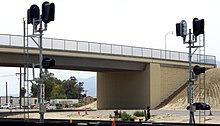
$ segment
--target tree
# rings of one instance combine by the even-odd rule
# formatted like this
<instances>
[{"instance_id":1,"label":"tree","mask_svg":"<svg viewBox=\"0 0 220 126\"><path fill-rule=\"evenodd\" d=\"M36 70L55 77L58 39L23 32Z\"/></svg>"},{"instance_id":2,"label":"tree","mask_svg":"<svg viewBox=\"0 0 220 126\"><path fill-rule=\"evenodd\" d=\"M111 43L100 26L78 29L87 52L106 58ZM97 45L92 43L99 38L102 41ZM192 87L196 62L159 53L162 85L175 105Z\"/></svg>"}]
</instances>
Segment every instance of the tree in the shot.
<instances>
[{"instance_id":1,"label":"tree","mask_svg":"<svg viewBox=\"0 0 220 126\"><path fill-rule=\"evenodd\" d=\"M26 92L26 90L23 86L21 89L21 97L24 97Z\"/></svg>"},{"instance_id":2,"label":"tree","mask_svg":"<svg viewBox=\"0 0 220 126\"><path fill-rule=\"evenodd\" d=\"M63 83L63 88L65 93L67 97L67 98L71 98L75 99L73 98L79 98L77 99L81 98L81 94L83 90L83 83L81 82L78 83L77 79L73 76L71 76L68 80L64 80Z\"/></svg>"},{"instance_id":3,"label":"tree","mask_svg":"<svg viewBox=\"0 0 220 126\"><path fill-rule=\"evenodd\" d=\"M61 99L62 98L82 98L83 86L84 82L80 82L78 83L77 79L73 76L72 76L67 80L62 81L58 79L51 73L49 73L47 77L46 76L43 82L45 85L45 99L47 100L59 98ZM37 97L39 93L39 84L40 82L39 77L36 82L38 84L32 84L31 90L32 94L33 97Z\"/></svg>"},{"instance_id":4,"label":"tree","mask_svg":"<svg viewBox=\"0 0 220 126\"><path fill-rule=\"evenodd\" d=\"M51 97L49 98L54 99L65 99L66 97L66 95L64 93L63 86L59 84L55 84L51 92Z\"/></svg>"},{"instance_id":5,"label":"tree","mask_svg":"<svg viewBox=\"0 0 220 126\"><path fill-rule=\"evenodd\" d=\"M83 96L82 97L82 92L84 92L84 87L83 89L84 82L79 82L77 85L78 95L80 100Z\"/></svg>"},{"instance_id":6,"label":"tree","mask_svg":"<svg viewBox=\"0 0 220 126\"><path fill-rule=\"evenodd\" d=\"M59 94L61 93L64 94L64 92L60 90L62 90L62 81L53 76L53 74L52 74L45 79L44 81L44 84L45 84L45 98L47 100L51 99L51 98L55 98L55 96L53 96L54 94L52 94L52 92L53 90L57 90L57 93L59 93ZM55 87L56 89L54 89ZM59 90L57 90L58 88ZM59 87L59 88L58 87Z\"/></svg>"},{"instance_id":7,"label":"tree","mask_svg":"<svg viewBox=\"0 0 220 126\"><path fill-rule=\"evenodd\" d=\"M38 87L40 87L36 84L32 84L31 89L32 97L37 97L38 95L38 90L39 92L38 88L39 89Z\"/></svg>"},{"instance_id":8,"label":"tree","mask_svg":"<svg viewBox=\"0 0 220 126\"><path fill-rule=\"evenodd\" d=\"M62 81L56 78L53 73L49 73L45 78L43 82L45 85L45 99L48 100L52 98L55 98L55 96L51 96L54 94L51 94L52 90L56 90L54 89L56 86L56 89L58 84L58 87L61 87L58 89L63 90L62 87ZM40 78L36 79L36 84L32 84L31 90L32 94L33 97L37 97L39 92L39 86L40 80L38 79ZM62 91L57 92L60 93L58 94L63 93L60 95L64 95L64 92Z\"/></svg>"},{"instance_id":9,"label":"tree","mask_svg":"<svg viewBox=\"0 0 220 126\"><path fill-rule=\"evenodd\" d=\"M71 76L70 79L66 80L63 81L63 88L67 98L77 98L76 89L75 87L77 83L77 79L73 76Z\"/></svg>"}]
</instances>

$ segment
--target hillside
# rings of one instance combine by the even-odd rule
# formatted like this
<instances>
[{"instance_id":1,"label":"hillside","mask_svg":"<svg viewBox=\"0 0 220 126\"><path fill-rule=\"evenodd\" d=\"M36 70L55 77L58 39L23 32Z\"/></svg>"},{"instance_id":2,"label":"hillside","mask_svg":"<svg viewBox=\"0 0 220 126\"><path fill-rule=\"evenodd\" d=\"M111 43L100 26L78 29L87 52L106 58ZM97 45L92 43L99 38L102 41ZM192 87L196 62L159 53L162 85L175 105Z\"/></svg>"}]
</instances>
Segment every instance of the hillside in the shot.
<instances>
[{"instance_id":1,"label":"hillside","mask_svg":"<svg viewBox=\"0 0 220 126\"><path fill-rule=\"evenodd\" d=\"M220 68L213 68L215 69L210 69L206 71L205 75L206 87L206 102L211 105L212 108L220 108ZM162 108L160 109L185 109L187 105L187 88L186 88L181 92L173 99L166 105ZM199 101L199 93L201 93L197 88L194 92L194 102ZM195 84L195 89L196 87L196 85Z\"/></svg>"}]
</instances>

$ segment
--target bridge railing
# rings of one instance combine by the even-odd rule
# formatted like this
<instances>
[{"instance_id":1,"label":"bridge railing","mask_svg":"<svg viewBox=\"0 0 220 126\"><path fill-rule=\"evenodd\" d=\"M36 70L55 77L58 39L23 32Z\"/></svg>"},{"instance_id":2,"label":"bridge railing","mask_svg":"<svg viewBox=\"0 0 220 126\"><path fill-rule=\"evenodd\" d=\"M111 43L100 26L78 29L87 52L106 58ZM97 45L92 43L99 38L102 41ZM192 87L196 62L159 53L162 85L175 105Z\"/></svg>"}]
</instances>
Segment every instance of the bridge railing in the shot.
<instances>
[{"instance_id":1,"label":"bridge railing","mask_svg":"<svg viewBox=\"0 0 220 126\"><path fill-rule=\"evenodd\" d=\"M60 50L73 51L83 52L96 53L106 54L117 55L129 56L138 57L142 57L160 59L174 60L181 61L188 61L188 53L182 52L173 51L157 49L149 48L138 47L122 45L110 44L83 41L71 40L64 39L48 38L43 38L43 48L48 49ZM1 34L0 35L0 45L11 46L15 46L22 47L24 46L23 41L23 36L19 35ZM199 62L204 62L208 64L216 64L216 57L211 55L205 55L194 54L192 58L192 61L196 63ZM37 44L29 37L28 40L28 46L34 48L38 48ZM31 37L37 42L39 42L39 37ZM198 61L202 59L199 57L205 57L202 61Z\"/></svg>"}]
</instances>

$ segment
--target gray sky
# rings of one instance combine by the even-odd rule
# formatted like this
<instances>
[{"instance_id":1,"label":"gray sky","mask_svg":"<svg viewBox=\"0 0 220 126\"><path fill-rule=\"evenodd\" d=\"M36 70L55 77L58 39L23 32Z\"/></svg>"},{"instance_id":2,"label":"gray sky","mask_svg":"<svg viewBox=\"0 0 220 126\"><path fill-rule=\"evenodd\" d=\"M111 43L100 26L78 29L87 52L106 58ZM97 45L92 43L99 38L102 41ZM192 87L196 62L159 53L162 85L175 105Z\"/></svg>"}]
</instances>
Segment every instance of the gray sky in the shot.
<instances>
[{"instance_id":1,"label":"gray sky","mask_svg":"<svg viewBox=\"0 0 220 126\"><path fill-rule=\"evenodd\" d=\"M218 55L218 46L216 46L219 40L218 34L218 30L220 27L220 19L218 16L220 11L219 4L220 6L220 1L216 0L209 1L209 0L155 0L151 1L145 0L61 0L52 0L48 2L54 2L56 7L55 21L50 23L49 22L48 31L44 32L45 36L50 37L88 41L136 46L153 48L164 49L165 34L170 31L175 31L175 24L182 20L186 20L188 24L188 28L192 28L192 21L195 17L205 19L206 43L206 50L207 54ZM2 16L0 33L17 34L23 34L23 28L22 23L23 17L26 17L26 10L33 4L37 4L41 9L41 4L45 1L41 0L19 0L19 2L15 0L8 0L1 3L0 7ZM186 45L182 44L182 39L171 34L167 36L167 50L186 51Z\"/></svg>"},{"instance_id":2,"label":"gray sky","mask_svg":"<svg viewBox=\"0 0 220 126\"><path fill-rule=\"evenodd\" d=\"M220 38L218 37L220 26L220 1L218 0L51 0L48 2L54 2L56 7L55 21L48 24L48 30L44 34L45 37L68 39L97 42L115 44L134 46L150 48L165 49L165 34L173 30L175 34L169 34L167 37L167 50L182 51L187 52L188 50L182 41L182 37L176 37L175 32L175 24L180 22L182 20L186 20L188 24L188 29L192 27L192 22L193 18L205 19L206 45L206 54L215 55L217 56L217 60L220 60L219 46ZM0 8L1 18L1 23L0 34L10 34L23 35L23 17L26 17L27 9L33 4L37 4L41 9L41 4L45 1L41 0L1 0ZM73 72L67 71L62 74L67 76L79 73L79 76L87 77L96 75L93 73ZM6 79L1 76L18 72L19 70L13 73L7 69L6 72L2 69L0 73L0 80L4 83ZM0 95L5 95L2 91L4 87L0 87ZM16 82L17 77L15 76L12 83Z\"/></svg>"}]
</instances>

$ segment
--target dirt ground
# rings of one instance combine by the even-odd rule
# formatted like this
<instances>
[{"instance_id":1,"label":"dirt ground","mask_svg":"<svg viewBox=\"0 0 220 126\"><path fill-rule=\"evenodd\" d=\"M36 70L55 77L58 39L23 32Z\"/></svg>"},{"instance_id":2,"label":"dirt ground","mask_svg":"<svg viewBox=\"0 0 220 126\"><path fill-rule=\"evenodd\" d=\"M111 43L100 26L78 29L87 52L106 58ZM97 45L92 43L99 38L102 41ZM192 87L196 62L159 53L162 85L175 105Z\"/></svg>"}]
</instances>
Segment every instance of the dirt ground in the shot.
<instances>
[{"instance_id":1,"label":"dirt ground","mask_svg":"<svg viewBox=\"0 0 220 126\"><path fill-rule=\"evenodd\" d=\"M113 116L113 109L112 111L108 110L107 109L105 113L104 114L102 110L99 114L99 110L95 112L90 111L84 112L86 111L80 111L80 115L79 116L78 111L71 112L67 112L45 113L45 119L58 119L77 120L112 120L109 116L111 113ZM149 119L148 122L173 122L184 123L188 123L189 121L189 116L187 115L185 116L177 114L171 114L167 113L165 114L159 114L157 115L153 114L152 113L150 121ZM205 118L205 123L213 124L220 124L220 116L214 116L216 115L210 116L207 115ZM26 117L37 119L39 119L39 113L30 113L28 116L26 113L25 117L28 118ZM22 118L25 116L22 114L18 115L8 116L4 118ZM199 115L195 116L196 123L199 123ZM201 123L204 123L204 122L201 118ZM137 118L136 121L139 121Z\"/></svg>"}]
</instances>

